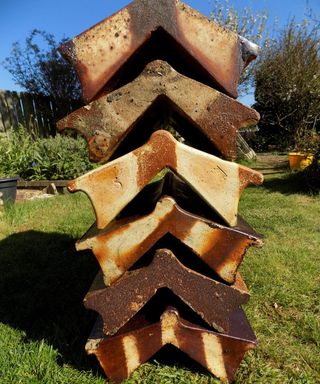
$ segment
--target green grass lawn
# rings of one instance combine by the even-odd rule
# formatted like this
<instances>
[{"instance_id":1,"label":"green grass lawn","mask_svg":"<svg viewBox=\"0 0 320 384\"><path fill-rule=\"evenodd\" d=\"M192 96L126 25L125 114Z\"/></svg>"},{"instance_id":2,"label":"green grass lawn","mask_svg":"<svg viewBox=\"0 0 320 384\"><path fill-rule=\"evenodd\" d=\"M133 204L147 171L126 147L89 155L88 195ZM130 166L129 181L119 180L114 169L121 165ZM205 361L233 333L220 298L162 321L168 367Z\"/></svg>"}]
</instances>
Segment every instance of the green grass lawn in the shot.
<instances>
[{"instance_id":1,"label":"green grass lawn","mask_svg":"<svg viewBox=\"0 0 320 384\"><path fill-rule=\"evenodd\" d=\"M82 307L82 300L98 269L95 259L88 253L76 253L73 244L95 220L89 200L82 194L58 196L44 201L21 203L2 213L0 226L0 383L7 384L63 383L67 384L106 383L105 378L94 358L85 356L84 345L96 317ZM249 250L240 269L251 293L251 299L245 310L259 341L259 346L255 351L248 353L238 372L236 383L255 383L303 384L320 383L320 196L311 196L304 192L296 177L273 179L265 181L264 187L249 188L243 193L240 205L240 213L257 231L265 236L265 246ZM165 357L160 354L156 359L140 367L126 383L187 383L212 384L220 382L190 361L182 357L167 365Z\"/></svg>"}]
</instances>

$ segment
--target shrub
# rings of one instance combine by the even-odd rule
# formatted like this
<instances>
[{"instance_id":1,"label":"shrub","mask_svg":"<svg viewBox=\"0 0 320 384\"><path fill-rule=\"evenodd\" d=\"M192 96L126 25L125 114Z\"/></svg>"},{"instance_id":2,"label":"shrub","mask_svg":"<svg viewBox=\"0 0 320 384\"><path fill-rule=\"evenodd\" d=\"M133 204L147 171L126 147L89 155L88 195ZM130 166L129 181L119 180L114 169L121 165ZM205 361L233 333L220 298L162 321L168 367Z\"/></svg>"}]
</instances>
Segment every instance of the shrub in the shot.
<instances>
[{"instance_id":1,"label":"shrub","mask_svg":"<svg viewBox=\"0 0 320 384\"><path fill-rule=\"evenodd\" d=\"M317 142L320 132L320 115L319 111L320 93L320 24L315 20L309 18L298 24L293 18L286 28L282 31L277 40L273 41L260 60L255 73L255 80L256 84L255 93L256 102L253 107L260 113L261 117L259 124L260 130L257 136L263 136L265 146L274 145L283 149L290 148L295 150L315 152L317 146Z\"/></svg>"},{"instance_id":2,"label":"shrub","mask_svg":"<svg viewBox=\"0 0 320 384\"><path fill-rule=\"evenodd\" d=\"M8 133L6 137L0 139L0 176L11 176L16 175L26 180L45 180L72 179L92 169L97 166L89 162L87 145L82 137L75 138L65 135L58 135L54 137L46 138L38 138L33 140L22 126L16 131L12 131Z\"/></svg>"},{"instance_id":3,"label":"shrub","mask_svg":"<svg viewBox=\"0 0 320 384\"><path fill-rule=\"evenodd\" d=\"M304 178L309 190L313 192L320 192L320 144L318 148L318 149L314 155L314 158L312 164L303 171Z\"/></svg>"},{"instance_id":4,"label":"shrub","mask_svg":"<svg viewBox=\"0 0 320 384\"><path fill-rule=\"evenodd\" d=\"M57 107L56 116L60 118L66 115L69 111L70 101L76 101L80 102L80 84L75 71L72 65L61 57L57 50L58 46L67 41L66 37L59 42L56 41L53 35L44 31L33 29L27 36L23 45L18 42L14 43L9 57L2 63L12 76L13 81L29 93L39 95L49 96Z\"/></svg>"}]
</instances>

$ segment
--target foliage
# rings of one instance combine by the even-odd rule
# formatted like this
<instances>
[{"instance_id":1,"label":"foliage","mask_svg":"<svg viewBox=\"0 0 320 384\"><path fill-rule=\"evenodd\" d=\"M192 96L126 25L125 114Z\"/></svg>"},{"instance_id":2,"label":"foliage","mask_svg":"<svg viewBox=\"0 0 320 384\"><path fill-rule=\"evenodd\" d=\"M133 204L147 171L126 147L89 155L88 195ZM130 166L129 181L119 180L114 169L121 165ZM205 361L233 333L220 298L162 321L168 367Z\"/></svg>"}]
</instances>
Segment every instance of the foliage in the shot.
<instances>
[{"instance_id":1,"label":"foliage","mask_svg":"<svg viewBox=\"0 0 320 384\"><path fill-rule=\"evenodd\" d=\"M50 96L61 111L61 116L63 116L69 111L65 111L65 100L79 100L80 96L80 84L73 68L68 62L63 59L57 51L58 46L68 39L63 39L58 44L53 35L41 30L33 29L26 38L23 48L19 42L15 42L12 48L11 55L5 59L3 65L11 74L15 82L29 93L36 94L41 94L45 96Z\"/></svg>"},{"instance_id":2,"label":"foliage","mask_svg":"<svg viewBox=\"0 0 320 384\"><path fill-rule=\"evenodd\" d=\"M293 18L288 26L281 32L279 39L273 42L258 64L255 76L256 88L255 93L256 103L254 107L261 115L261 120L259 124L260 132L259 136L265 141L265 145L271 144L276 145L280 148L290 147L295 149L313 151L319 146L320 114L320 24L309 18L298 24Z\"/></svg>"},{"instance_id":3,"label":"foliage","mask_svg":"<svg viewBox=\"0 0 320 384\"><path fill-rule=\"evenodd\" d=\"M317 150L314 154L314 157L313 161L310 166L307 167L303 172L304 179L306 184L310 190L310 191L315 192L320 192L320 144Z\"/></svg>"},{"instance_id":4,"label":"foliage","mask_svg":"<svg viewBox=\"0 0 320 384\"><path fill-rule=\"evenodd\" d=\"M231 5L229 0L213 0L212 3L213 9L211 13L211 18L219 24L235 32L256 44L262 47L267 45L267 39L268 33L266 27L268 16L267 10L265 9L260 13L253 10L252 7L245 7L240 11L236 10L235 5ZM254 78L253 78L256 62L260 59L258 58L246 68L242 75L240 80L239 93L243 95L248 93L249 89L252 87Z\"/></svg>"},{"instance_id":5,"label":"foliage","mask_svg":"<svg viewBox=\"0 0 320 384\"><path fill-rule=\"evenodd\" d=\"M66 179L72 179L89 170L93 169L94 165L89 162L87 146L85 142L81 137L75 138L64 135L57 135L56 137L32 139L22 126L16 131L8 132L8 136L0 139L0 156L1 160L0 167L0 177L17 175L26 180L40 180L47 179L51 180Z\"/></svg>"}]
</instances>

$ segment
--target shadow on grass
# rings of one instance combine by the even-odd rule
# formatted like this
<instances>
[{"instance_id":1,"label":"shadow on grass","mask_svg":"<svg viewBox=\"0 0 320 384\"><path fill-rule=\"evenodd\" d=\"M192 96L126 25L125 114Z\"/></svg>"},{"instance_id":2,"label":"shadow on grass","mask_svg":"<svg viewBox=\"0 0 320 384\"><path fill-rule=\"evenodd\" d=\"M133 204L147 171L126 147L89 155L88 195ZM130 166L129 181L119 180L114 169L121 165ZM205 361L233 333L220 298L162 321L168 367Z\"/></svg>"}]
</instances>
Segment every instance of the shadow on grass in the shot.
<instances>
[{"instance_id":1,"label":"shadow on grass","mask_svg":"<svg viewBox=\"0 0 320 384\"><path fill-rule=\"evenodd\" d=\"M105 377L95 357L85 355L84 347L96 318L96 313L84 309L83 300L98 270L97 262L91 254L84 252L76 252L74 246L75 240L68 236L56 233L47 233L32 231L28 231L9 236L0 242L0 322L25 332L27 340L44 340L59 352L61 357L60 364L67 364L79 370L91 371L98 375ZM169 346L162 349L151 359L172 367L186 367L193 372L206 373L205 369L180 351Z\"/></svg>"},{"instance_id":2,"label":"shadow on grass","mask_svg":"<svg viewBox=\"0 0 320 384\"><path fill-rule=\"evenodd\" d=\"M272 192L279 192L286 195L295 194L295 193L304 194L309 196L313 194L312 189L311 189L307 178L303 172L299 172L295 173L291 173L284 175L275 176L271 178L266 178L263 184L264 188Z\"/></svg>"},{"instance_id":3,"label":"shadow on grass","mask_svg":"<svg viewBox=\"0 0 320 384\"><path fill-rule=\"evenodd\" d=\"M92 255L75 251L73 238L55 233L46 233L29 231L12 235L0 242L0 293L0 322L7 324L17 329L25 331L27 339L38 340L43 339L59 351L62 360L61 362L82 370L93 369L90 359L85 356L84 345L89 334L95 318L94 313L87 311L83 306L82 301L98 269L97 263Z\"/></svg>"}]
</instances>

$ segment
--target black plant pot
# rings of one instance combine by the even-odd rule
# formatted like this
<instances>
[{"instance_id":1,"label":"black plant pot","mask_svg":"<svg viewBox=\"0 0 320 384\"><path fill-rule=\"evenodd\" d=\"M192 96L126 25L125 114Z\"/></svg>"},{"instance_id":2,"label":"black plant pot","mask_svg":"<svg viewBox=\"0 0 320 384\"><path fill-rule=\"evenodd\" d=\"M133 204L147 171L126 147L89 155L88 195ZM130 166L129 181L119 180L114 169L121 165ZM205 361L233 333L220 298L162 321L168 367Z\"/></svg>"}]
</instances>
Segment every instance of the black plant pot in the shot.
<instances>
[{"instance_id":1,"label":"black plant pot","mask_svg":"<svg viewBox=\"0 0 320 384\"><path fill-rule=\"evenodd\" d=\"M9 203L14 203L16 199L17 185L17 183L18 177L11 177L9 178L0 178L0 194L2 193L1 199L3 200L4 204Z\"/></svg>"}]
</instances>

